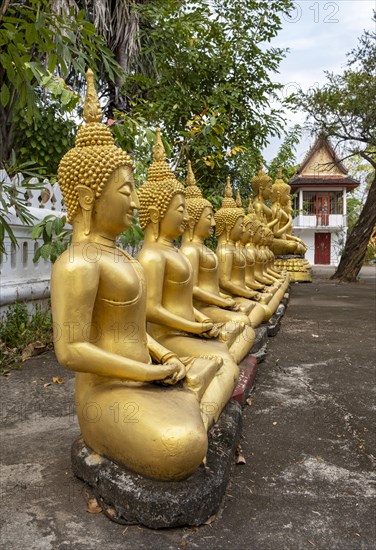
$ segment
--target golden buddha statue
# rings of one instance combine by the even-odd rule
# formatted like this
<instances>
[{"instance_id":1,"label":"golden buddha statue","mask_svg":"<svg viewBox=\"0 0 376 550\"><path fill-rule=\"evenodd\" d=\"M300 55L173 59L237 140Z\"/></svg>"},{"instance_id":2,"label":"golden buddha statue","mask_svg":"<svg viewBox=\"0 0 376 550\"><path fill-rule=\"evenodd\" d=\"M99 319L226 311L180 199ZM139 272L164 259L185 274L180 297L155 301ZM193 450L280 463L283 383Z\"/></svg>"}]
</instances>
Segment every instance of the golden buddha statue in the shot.
<instances>
[{"instance_id":1,"label":"golden buddha statue","mask_svg":"<svg viewBox=\"0 0 376 550\"><path fill-rule=\"evenodd\" d=\"M53 266L51 282L51 298L55 332L55 351L61 365L76 372L76 410L84 442L94 451L115 461L139 474L161 480L177 480L186 478L199 467L207 453L207 419L199 403L222 364L221 359L213 358L180 360L176 354L151 338L146 332L146 297L145 278L141 265L127 253L116 246L115 241L119 234L130 227L133 213L139 204L134 184L132 162L129 156L115 145L110 129L101 123L102 115L95 90L93 72L87 71L88 82L84 113L86 123L79 128L74 147L61 160L58 171L58 178L67 209L68 220L73 226L72 245L59 258Z\"/></svg>"},{"instance_id":2,"label":"golden buddha statue","mask_svg":"<svg viewBox=\"0 0 376 550\"><path fill-rule=\"evenodd\" d=\"M216 234L218 238L217 255L219 263L219 284L222 291L230 295L240 306L241 310L247 313L251 321L253 327L256 327L264 321L270 319L271 313L266 304L262 304L255 302L259 297L257 292L246 286L245 277L245 258L243 254L235 244L241 239L244 230L243 223L245 214L243 208L238 208L232 194L232 190L229 177L227 179L225 193L221 208L216 212L214 216L216 224Z\"/></svg>"},{"instance_id":3,"label":"golden buddha statue","mask_svg":"<svg viewBox=\"0 0 376 550\"><path fill-rule=\"evenodd\" d=\"M294 254L296 249L296 244L286 239L282 238L283 233L280 234L277 228L280 223L280 211L275 209L273 210L264 202L272 198L272 180L264 171L261 166L256 174L252 179L251 184L254 196L254 203L253 201L254 210L259 220L265 224L269 229L273 230L274 237L273 246L273 252L276 254Z\"/></svg>"},{"instance_id":4,"label":"golden buddha statue","mask_svg":"<svg viewBox=\"0 0 376 550\"><path fill-rule=\"evenodd\" d=\"M265 286L267 292L274 294L278 290L287 277L283 274L268 272L267 268L270 261L270 251L267 247L267 234L273 238L273 233L265 224L261 222L255 213L253 207L252 203L250 200L247 218L251 220L250 229L252 237L246 245L246 249L254 255L254 265L253 272L256 282Z\"/></svg>"},{"instance_id":5,"label":"golden buddha statue","mask_svg":"<svg viewBox=\"0 0 376 550\"><path fill-rule=\"evenodd\" d=\"M251 322L247 315L239 311L239 305L229 296L220 292L219 284L218 261L216 254L204 244L204 240L210 236L212 229L215 225L212 204L203 197L201 191L198 187L192 169L190 160L188 163L187 185L185 191L186 206L189 216L189 220L183 235L181 250L190 261L193 271L193 303L195 308L216 323L225 323L220 332L224 334L224 339L237 364L249 353L255 339L255 333L251 326Z\"/></svg>"},{"instance_id":6,"label":"golden buddha statue","mask_svg":"<svg viewBox=\"0 0 376 550\"><path fill-rule=\"evenodd\" d=\"M245 269L245 282L247 287L252 288L257 285L262 288L263 291L259 293L260 298L260 302L268 305L268 309L273 315L277 308L281 299L281 294L276 292L280 285L271 285L267 287L256 282L254 268L255 268L256 254L255 247L252 242L254 223L254 216L247 214L244 218L244 231L241 238L236 245L243 254L246 262ZM239 194L236 201L237 206L241 208L241 200Z\"/></svg>"},{"instance_id":7,"label":"golden buddha statue","mask_svg":"<svg viewBox=\"0 0 376 550\"><path fill-rule=\"evenodd\" d=\"M213 323L209 317L193 307L193 271L189 260L174 244L174 240L183 234L189 218L185 203L185 189L176 179L167 162L159 131L158 129L153 160L148 172L147 180L139 190L140 207L139 212L140 224L144 232L144 243L138 258L145 271L147 285L147 311L148 331L155 340L181 357L187 356L196 357L210 356L218 358L221 365L200 401L206 429L216 421L233 392L239 372L236 362L223 341L219 341L224 323Z\"/></svg>"},{"instance_id":8,"label":"golden buddha statue","mask_svg":"<svg viewBox=\"0 0 376 550\"><path fill-rule=\"evenodd\" d=\"M271 197L272 201L272 213L273 217L278 223L273 226L274 239L272 243L271 248L275 255L282 255L291 254L304 255L307 248L301 239L292 235L292 219L291 212L288 211L290 193L291 189L289 185L283 181L281 167L278 172L277 178L272 187Z\"/></svg>"}]
</instances>

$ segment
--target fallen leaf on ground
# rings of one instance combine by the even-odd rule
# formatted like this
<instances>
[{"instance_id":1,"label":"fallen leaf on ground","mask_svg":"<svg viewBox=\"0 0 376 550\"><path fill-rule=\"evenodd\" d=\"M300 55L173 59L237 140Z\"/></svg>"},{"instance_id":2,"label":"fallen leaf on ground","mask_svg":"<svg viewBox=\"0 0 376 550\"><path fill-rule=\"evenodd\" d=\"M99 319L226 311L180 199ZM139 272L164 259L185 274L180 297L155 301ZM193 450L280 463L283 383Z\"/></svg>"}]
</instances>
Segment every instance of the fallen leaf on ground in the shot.
<instances>
[{"instance_id":1,"label":"fallen leaf on ground","mask_svg":"<svg viewBox=\"0 0 376 550\"><path fill-rule=\"evenodd\" d=\"M216 519L216 515L213 515L209 517L204 523L204 525L211 525Z\"/></svg>"},{"instance_id":2,"label":"fallen leaf on ground","mask_svg":"<svg viewBox=\"0 0 376 550\"><path fill-rule=\"evenodd\" d=\"M277 425L277 422L275 420L273 423L273 426Z\"/></svg>"},{"instance_id":3,"label":"fallen leaf on ground","mask_svg":"<svg viewBox=\"0 0 376 550\"><path fill-rule=\"evenodd\" d=\"M23 362L32 357L40 354L46 349L46 345L39 341L37 341L27 345L23 350L21 355L21 359Z\"/></svg>"},{"instance_id":4,"label":"fallen leaf on ground","mask_svg":"<svg viewBox=\"0 0 376 550\"><path fill-rule=\"evenodd\" d=\"M247 405L250 406L251 406L253 402L251 398L248 398L246 401Z\"/></svg>"},{"instance_id":5,"label":"fallen leaf on ground","mask_svg":"<svg viewBox=\"0 0 376 550\"><path fill-rule=\"evenodd\" d=\"M312 337L317 338L319 338L319 335L315 334L312 334Z\"/></svg>"},{"instance_id":6,"label":"fallen leaf on ground","mask_svg":"<svg viewBox=\"0 0 376 550\"><path fill-rule=\"evenodd\" d=\"M42 386L45 388L51 385L51 382L47 383L46 383Z\"/></svg>"},{"instance_id":7,"label":"fallen leaf on ground","mask_svg":"<svg viewBox=\"0 0 376 550\"><path fill-rule=\"evenodd\" d=\"M96 514L102 512L102 508L98 503L95 497L88 499L87 504L88 505L87 510L88 513Z\"/></svg>"},{"instance_id":8,"label":"fallen leaf on ground","mask_svg":"<svg viewBox=\"0 0 376 550\"><path fill-rule=\"evenodd\" d=\"M52 380L52 382L59 384L64 384L64 380L60 377L53 377Z\"/></svg>"},{"instance_id":9,"label":"fallen leaf on ground","mask_svg":"<svg viewBox=\"0 0 376 550\"><path fill-rule=\"evenodd\" d=\"M246 461L245 457L241 454L238 454L235 460L236 465L237 464L245 464L246 462Z\"/></svg>"}]
</instances>

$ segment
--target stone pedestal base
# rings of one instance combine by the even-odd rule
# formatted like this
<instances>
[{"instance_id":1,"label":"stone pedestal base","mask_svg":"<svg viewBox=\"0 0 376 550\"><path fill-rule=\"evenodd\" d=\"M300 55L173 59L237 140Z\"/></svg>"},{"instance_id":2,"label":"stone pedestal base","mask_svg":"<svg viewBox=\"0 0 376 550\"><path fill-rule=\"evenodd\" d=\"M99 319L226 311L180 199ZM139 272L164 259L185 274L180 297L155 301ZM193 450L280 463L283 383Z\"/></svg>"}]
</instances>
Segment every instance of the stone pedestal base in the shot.
<instances>
[{"instance_id":1,"label":"stone pedestal base","mask_svg":"<svg viewBox=\"0 0 376 550\"><path fill-rule=\"evenodd\" d=\"M267 325L267 333L269 337L275 336L278 332L280 328L280 323L283 316L285 312L285 306L281 303L278 307L276 311L273 315L269 321Z\"/></svg>"},{"instance_id":2,"label":"stone pedestal base","mask_svg":"<svg viewBox=\"0 0 376 550\"><path fill-rule=\"evenodd\" d=\"M74 474L89 485L97 499L103 506L104 512L109 506L112 514L107 514L111 519L123 524L142 524L150 528L158 528L177 527L186 525L197 526L207 521L209 517L217 513L226 488L236 449L240 438L242 413L240 405L231 399L224 410L219 420L209 431L209 447L205 467L203 463L198 470L186 480L177 482L157 481L146 478L132 472L110 460L95 453L85 445L82 439L77 439L72 445L72 466Z\"/></svg>"},{"instance_id":3,"label":"stone pedestal base","mask_svg":"<svg viewBox=\"0 0 376 550\"><path fill-rule=\"evenodd\" d=\"M250 354L256 358L257 363L261 363L265 358L267 350L268 332L267 325L263 325L255 328L256 338L252 347Z\"/></svg>"}]
</instances>

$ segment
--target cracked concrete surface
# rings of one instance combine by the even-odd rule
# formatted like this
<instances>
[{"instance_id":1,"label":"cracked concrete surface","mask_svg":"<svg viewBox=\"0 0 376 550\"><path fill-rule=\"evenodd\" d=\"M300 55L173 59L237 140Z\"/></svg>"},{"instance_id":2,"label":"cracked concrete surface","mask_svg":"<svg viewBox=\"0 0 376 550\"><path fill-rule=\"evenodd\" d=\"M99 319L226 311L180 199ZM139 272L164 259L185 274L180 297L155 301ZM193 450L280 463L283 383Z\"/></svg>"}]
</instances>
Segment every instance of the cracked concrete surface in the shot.
<instances>
[{"instance_id":1,"label":"cracked concrete surface","mask_svg":"<svg viewBox=\"0 0 376 550\"><path fill-rule=\"evenodd\" d=\"M36 358L0 381L1 395L1 546L9 550L64 550L70 548L78 550L126 549L226 549L230 547L241 550L308 549L368 550L374 548L376 491L374 410L375 406L375 277L358 284L340 285L321 279L309 285L293 285L290 303L277 336L270 338L266 361L260 365L250 406L245 409L242 449L247 464L235 466L220 513L213 523L201 527L155 531L135 526L124 527L111 522L102 514L87 514L82 483L73 477L70 466L70 445L79 432L73 409L73 375L58 366L52 353ZM43 387L54 376L62 376L65 384Z\"/></svg>"}]
</instances>

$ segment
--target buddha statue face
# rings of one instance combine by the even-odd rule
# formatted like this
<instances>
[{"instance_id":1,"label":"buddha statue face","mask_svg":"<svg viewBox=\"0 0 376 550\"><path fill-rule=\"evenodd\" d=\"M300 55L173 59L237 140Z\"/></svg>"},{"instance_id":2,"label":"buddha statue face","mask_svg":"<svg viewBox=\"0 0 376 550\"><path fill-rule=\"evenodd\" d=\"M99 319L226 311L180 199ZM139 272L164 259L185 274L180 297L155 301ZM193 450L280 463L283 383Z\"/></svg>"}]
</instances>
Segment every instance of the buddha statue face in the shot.
<instances>
[{"instance_id":1,"label":"buddha statue face","mask_svg":"<svg viewBox=\"0 0 376 550\"><path fill-rule=\"evenodd\" d=\"M134 210L139 208L139 203L134 184L133 171L130 166L121 166L113 171L99 198L95 200L92 190L86 187L82 186L78 189L80 206L84 209L92 199L91 222L91 226L110 236L115 237L127 229L131 226Z\"/></svg>"},{"instance_id":2,"label":"buddha statue face","mask_svg":"<svg viewBox=\"0 0 376 550\"><path fill-rule=\"evenodd\" d=\"M251 222L247 222L245 219L244 226L244 230L240 240L243 245L244 245L248 244L251 240L253 235L252 226Z\"/></svg>"},{"instance_id":3,"label":"buddha statue face","mask_svg":"<svg viewBox=\"0 0 376 550\"><path fill-rule=\"evenodd\" d=\"M239 241L242 237L244 231L244 227L243 223L244 219L244 216L239 216L236 221L232 228L231 228L229 232L229 239L235 242Z\"/></svg>"},{"instance_id":4,"label":"buddha statue face","mask_svg":"<svg viewBox=\"0 0 376 550\"><path fill-rule=\"evenodd\" d=\"M255 197L261 195L265 201L271 198L271 191L272 181L270 177L266 174L261 165L258 170L256 175L252 179L251 184L253 191Z\"/></svg>"},{"instance_id":5,"label":"buddha statue face","mask_svg":"<svg viewBox=\"0 0 376 550\"><path fill-rule=\"evenodd\" d=\"M257 245L258 245L262 244L263 236L263 227L260 223L260 225L258 225L254 232L253 237L253 242Z\"/></svg>"},{"instance_id":6,"label":"buddha statue face","mask_svg":"<svg viewBox=\"0 0 376 550\"><path fill-rule=\"evenodd\" d=\"M268 181L265 177L265 181L261 184L262 195L264 199L264 200L268 200L271 198L272 192L272 183L271 179L268 179Z\"/></svg>"},{"instance_id":7,"label":"buddha statue face","mask_svg":"<svg viewBox=\"0 0 376 550\"><path fill-rule=\"evenodd\" d=\"M223 200L221 208L216 212L214 216L216 224L216 236L226 235L226 239L235 242L239 241L244 231L243 225L245 213L243 208L239 207L233 198L232 194L232 190L229 176L226 181L225 196Z\"/></svg>"},{"instance_id":8,"label":"buddha statue face","mask_svg":"<svg viewBox=\"0 0 376 550\"><path fill-rule=\"evenodd\" d=\"M212 229L215 225L215 222L213 214L213 209L207 205L203 210L197 223L194 228L194 232L196 236L203 240L207 238L211 235Z\"/></svg>"},{"instance_id":9,"label":"buddha statue face","mask_svg":"<svg viewBox=\"0 0 376 550\"><path fill-rule=\"evenodd\" d=\"M186 207L184 193L177 193L172 198L162 219L159 220L159 236L174 240L177 237L182 235L185 229L189 219L189 216Z\"/></svg>"}]
</instances>

